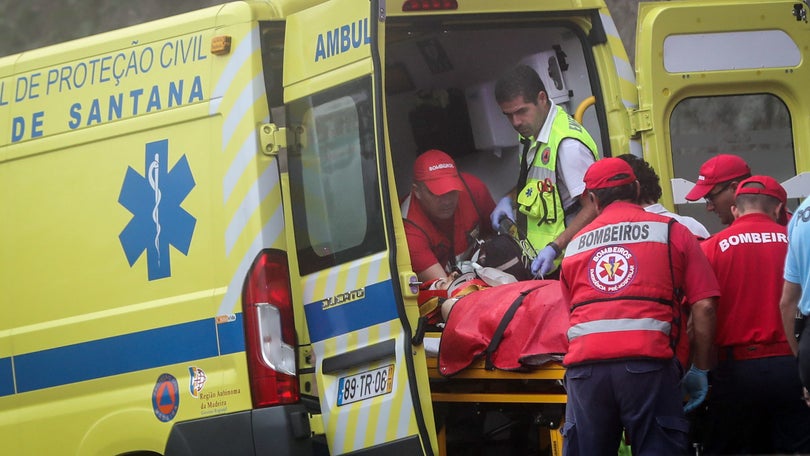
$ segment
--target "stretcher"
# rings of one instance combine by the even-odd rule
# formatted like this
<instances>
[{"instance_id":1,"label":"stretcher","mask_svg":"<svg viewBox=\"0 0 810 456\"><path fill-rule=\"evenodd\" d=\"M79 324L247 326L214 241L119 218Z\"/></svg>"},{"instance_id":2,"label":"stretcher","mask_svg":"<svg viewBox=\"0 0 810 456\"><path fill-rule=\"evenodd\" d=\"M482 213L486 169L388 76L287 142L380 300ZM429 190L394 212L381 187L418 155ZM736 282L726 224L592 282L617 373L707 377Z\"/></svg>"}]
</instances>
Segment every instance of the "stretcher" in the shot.
<instances>
[{"instance_id":1,"label":"stretcher","mask_svg":"<svg viewBox=\"0 0 810 456\"><path fill-rule=\"evenodd\" d=\"M567 398L563 385L565 369L559 362L551 361L539 367L521 371L487 370L483 359L476 360L470 366L448 378L440 374L438 356L427 356L428 371L431 387L431 397L434 405L443 404L450 406L461 404L471 405L482 411L491 410L507 410L512 406L533 410L534 425L538 428L538 439L540 447L546 449L547 453L556 456L562 454L562 437L559 430L564 414L564 408ZM439 454L443 456L447 455L447 428L440 423L438 431L439 447ZM426 339L439 338L442 333L428 333Z\"/></svg>"},{"instance_id":2,"label":"stretcher","mask_svg":"<svg viewBox=\"0 0 810 456\"><path fill-rule=\"evenodd\" d=\"M453 305L440 332L428 332L422 340L427 354L428 374L441 455L466 454L480 450L480 445L497 445L496 453L521 454L561 454L562 440L559 428L564 416L564 407L567 399L563 384L565 370L559 362L567 351L568 312L558 280L528 280L481 288L458 299Z\"/></svg>"}]
</instances>

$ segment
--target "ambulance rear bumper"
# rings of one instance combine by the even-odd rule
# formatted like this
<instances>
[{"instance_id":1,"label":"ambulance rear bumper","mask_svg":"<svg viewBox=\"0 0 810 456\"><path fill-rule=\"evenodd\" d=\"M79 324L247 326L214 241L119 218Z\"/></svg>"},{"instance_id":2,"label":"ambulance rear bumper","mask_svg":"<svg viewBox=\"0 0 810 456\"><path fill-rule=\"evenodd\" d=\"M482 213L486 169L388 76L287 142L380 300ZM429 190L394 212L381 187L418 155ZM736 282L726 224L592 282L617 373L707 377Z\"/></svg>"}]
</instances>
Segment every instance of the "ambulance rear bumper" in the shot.
<instances>
[{"instance_id":1,"label":"ambulance rear bumper","mask_svg":"<svg viewBox=\"0 0 810 456\"><path fill-rule=\"evenodd\" d=\"M313 455L313 447L307 410L302 404L293 404L252 410L230 414L213 416L174 424L164 452L165 456L205 456L210 455L249 456L273 454L275 456L284 456Z\"/></svg>"}]
</instances>

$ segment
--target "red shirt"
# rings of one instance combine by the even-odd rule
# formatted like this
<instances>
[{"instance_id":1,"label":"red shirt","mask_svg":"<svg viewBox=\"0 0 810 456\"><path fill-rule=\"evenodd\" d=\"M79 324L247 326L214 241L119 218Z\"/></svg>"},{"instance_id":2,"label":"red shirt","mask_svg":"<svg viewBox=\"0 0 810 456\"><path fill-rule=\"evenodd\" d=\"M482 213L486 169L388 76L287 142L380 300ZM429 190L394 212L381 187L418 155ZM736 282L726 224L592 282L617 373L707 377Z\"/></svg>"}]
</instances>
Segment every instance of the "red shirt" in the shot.
<instances>
[{"instance_id":1,"label":"red shirt","mask_svg":"<svg viewBox=\"0 0 810 456\"><path fill-rule=\"evenodd\" d=\"M651 286L651 280L665 280L674 284L674 288L682 289L687 302L691 304L700 300L718 296L720 290L710 265L702 251L695 236L682 224L674 222L668 230L668 247L657 262L641 261L645 258L641 256L635 261L638 276L628 287L633 286L640 288ZM590 232L594 231L593 239L598 239L600 234L607 234L598 229L604 225L612 226L618 224L649 221L669 223L669 218L648 213L638 205L626 202L617 201L607 206L592 223L581 230L570 243L563 261L561 281L564 295L569 303L578 299L572 286L580 282L579 294L590 291L581 284L589 282L582 275L589 275L588 269L577 263L584 261L572 245L578 242ZM618 350L619 345L631 343L623 339L613 347L589 347L588 352L606 352ZM608 240L594 241L601 245L624 245L621 240ZM645 252L643 243L628 244L639 255ZM619 291L605 294L606 298L615 297L615 302L622 303ZM671 256L672 274L670 277L670 266L666 256ZM574 360L570 350L565 362ZM624 231L610 231L615 236ZM680 340L686 339L686 335L681 333ZM581 355L586 361L588 356ZM676 331L681 328L671 328Z\"/></svg>"},{"instance_id":2,"label":"red shirt","mask_svg":"<svg viewBox=\"0 0 810 456\"><path fill-rule=\"evenodd\" d=\"M470 246L470 232L477 226L480 231L478 238L482 240L488 237L493 233L489 216L494 209L495 204L486 185L475 176L465 173L460 174L470 192L460 191L458 207L452 219L437 225L427 217L417 198L411 195L409 206L402 216L414 223L405 222L404 226L413 269L417 274L438 263L445 269L451 260L450 247L452 246L456 256L465 252Z\"/></svg>"},{"instance_id":3,"label":"red shirt","mask_svg":"<svg viewBox=\"0 0 810 456\"><path fill-rule=\"evenodd\" d=\"M675 286L684 290L686 301L691 304L703 299L720 296L720 288L710 265L702 251L695 236L683 225L675 222L671 228L669 240L673 257L673 269L675 280ZM617 211L633 213L635 211L645 211L639 206L632 203L617 201L605 208L602 213ZM567 287L563 286L563 292L568 292ZM590 229L586 226L581 232ZM635 218L642 218L640 215Z\"/></svg>"},{"instance_id":4,"label":"red shirt","mask_svg":"<svg viewBox=\"0 0 810 456\"><path fill-rule=\"evenodd\" d=\"M783 271L787 248L787 228L777 223L765 214L753 213L738 217L730 226L703 242L701 246L711 263L721 287L721 296L717 305L716 344L722 346L786 342L779 306L783 284Z\"/></svg>"}]
</instances>

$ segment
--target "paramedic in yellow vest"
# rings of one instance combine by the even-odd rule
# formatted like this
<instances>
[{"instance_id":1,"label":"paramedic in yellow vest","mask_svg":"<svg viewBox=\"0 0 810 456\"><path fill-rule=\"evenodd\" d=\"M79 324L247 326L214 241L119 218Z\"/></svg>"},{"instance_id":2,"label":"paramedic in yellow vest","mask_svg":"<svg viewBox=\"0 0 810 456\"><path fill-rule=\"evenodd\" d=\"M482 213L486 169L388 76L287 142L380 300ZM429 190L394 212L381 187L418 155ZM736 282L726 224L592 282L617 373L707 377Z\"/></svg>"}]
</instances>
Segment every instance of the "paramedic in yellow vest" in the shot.
<instances>
[{"instance_id":1,"label":"paramedic in yellow vest","mask_svg":"<svg viewBox=\"0 0 810 456\"><path fill-rule=\"evenodd\" d=\"M595 217L596 211L583 196L584 190L583 177L588 167L598 159L597 145L584 128L549 98L542 81L535 70L525 65L520 65L505 73L496 83L494 92L497 103L518 134L523 145L520 160L521 169L515 190L500 200L491 216L493 228L497 230L502 217L512 219L538 253L531 266L531 271L535 276L547 278L557 276L563 250L575 234Z\"/></svg>"}]
</instances>

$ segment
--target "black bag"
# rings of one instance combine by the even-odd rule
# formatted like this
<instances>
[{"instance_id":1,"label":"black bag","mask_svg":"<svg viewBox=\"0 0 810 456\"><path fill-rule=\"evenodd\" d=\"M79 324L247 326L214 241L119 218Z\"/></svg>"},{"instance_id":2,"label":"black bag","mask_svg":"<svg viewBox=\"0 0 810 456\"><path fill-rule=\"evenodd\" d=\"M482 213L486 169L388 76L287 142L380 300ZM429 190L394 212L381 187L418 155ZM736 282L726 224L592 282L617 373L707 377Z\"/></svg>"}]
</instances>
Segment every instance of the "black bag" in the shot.
<instances>
[{"instance_id":1,"label":"black bag","mask_svg":"<svg viewBox=\"0 0 810 456\"><path fill-rule=\"evenodd\" d=\"M497 234L485 241L481 247L477 263L482 266L495 268L512 275L519 281L533 279L530 268L532 259L513 236L506 234Z\"/></svg>"}]
</instances>

